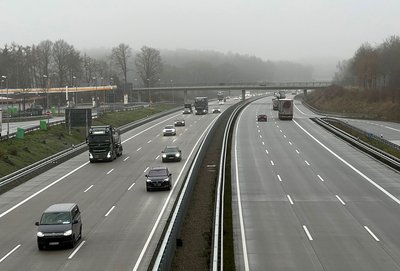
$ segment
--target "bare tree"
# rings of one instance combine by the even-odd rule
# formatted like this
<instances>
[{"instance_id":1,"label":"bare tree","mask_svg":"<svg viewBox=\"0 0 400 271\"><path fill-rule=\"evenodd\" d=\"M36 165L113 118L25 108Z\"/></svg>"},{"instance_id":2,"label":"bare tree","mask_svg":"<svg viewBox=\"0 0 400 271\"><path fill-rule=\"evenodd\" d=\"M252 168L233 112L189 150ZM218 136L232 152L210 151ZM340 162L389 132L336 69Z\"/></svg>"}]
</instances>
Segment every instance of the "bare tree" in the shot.
<instances>
[{"instance_id":1,"label":"bare tree","mask_svg":"<svg viewBox=\"0 0 400 271\"><path fill-rule=\"evenodd\" d=\"M143 46L140 52L136 56L135 62L136 70L138 75L141 79L144 85L148 87L152 86L159 81L160 75L162 71L162 61L159 50L145 46Z\"/></svg>"},{"instance_id":2,"label":"bare tree","mask_svg":"<svg viewBox=\"0 0 400 271\"><path fill-rule=\"evenodd\" d=\"M49 40L44 40L46 41L41 41L36 47L36 53L37 57L38 67L39 76L41 77L44 75L48 75L50 74L50 70L52 53L53 42Z\"/></svg>"},{"instance_id":3,"label":"bare tree","mask_svg":"<svg viewBox=\"0 0 400 271\"><path fill-rule=\"evenodd\" d=\"M71 50L73 50L73 47L63 40L59 40L54 43L54 44L52 53L57 73L58 73L58 80L59 86L61 86L66 85L69 80L67 79L68 69L69 71L68 63L68 59L71 53Z\"/></svg>"},{"instance_id":4,"label":"bare tree","mask_svg":"<svg viewBox=\"0 0 400 271\"><path fill-rule=\"evenodd\" d=\"M115 64L121 71L123 75L124 83L124 93L125 91L125 87L127 83L127 75L128 69L127 65L128 59L131 55L131 48L126 44L122 43L112 49L112 58Z\"/></svg>"}]
</instances>

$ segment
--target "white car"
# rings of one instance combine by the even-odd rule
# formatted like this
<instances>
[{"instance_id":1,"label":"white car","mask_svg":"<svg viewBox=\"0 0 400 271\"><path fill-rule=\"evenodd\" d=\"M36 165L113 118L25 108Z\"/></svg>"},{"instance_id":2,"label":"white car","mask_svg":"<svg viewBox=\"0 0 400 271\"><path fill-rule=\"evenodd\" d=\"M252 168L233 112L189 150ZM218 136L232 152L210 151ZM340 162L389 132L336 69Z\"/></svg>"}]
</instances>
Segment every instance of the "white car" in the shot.
<instances>
[{"instance_id":1,"label":"white car","mask_svg":"<svg viewBox=\"0 0 400 271\"><path fill-rule=\"evenodd\" d=\"M167 136L172 135L170 136L176 135L176 130L174 126L175 125L167 125L163 130L163 135L165 136Z\"/></svg>"}]
</instances>

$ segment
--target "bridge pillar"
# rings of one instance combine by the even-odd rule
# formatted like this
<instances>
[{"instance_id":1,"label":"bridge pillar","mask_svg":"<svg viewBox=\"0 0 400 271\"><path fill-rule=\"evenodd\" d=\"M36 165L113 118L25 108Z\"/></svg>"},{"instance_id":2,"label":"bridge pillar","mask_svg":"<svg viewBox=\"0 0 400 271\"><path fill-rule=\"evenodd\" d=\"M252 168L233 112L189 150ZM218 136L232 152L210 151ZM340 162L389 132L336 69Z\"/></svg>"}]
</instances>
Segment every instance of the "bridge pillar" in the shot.
<instances>
[{"instance_id":1,"label":"bridge pillar","mask_svg":"<svg viewBox=\"0 0 400 271\"><path fill-rule=\"evenodd\" d=\"M242 91L241 97L242 96L241 98L243 102L245 99L245 92L246 92L244 88Z\"/></svg>"},{"instance_id":2,"label":"bridge pillar","mask_svg":"<svg viewBox=\"0 0 400 271\"><path fill-rule=\"evenodd\" d=\"M138 99L139 104L141 101L142 103L141 95L141 91L137 91Z\"/></svg>"},{"instance_id":3,"label":"bridge pillar","mask_svg":"<svg viewBox=\"0 0 400 271\"><path fill-rule=\"evenodd\" d=\"M307 89L303 89L303 92L304 96L307 96Z\"/></svg>"},{"instance_id":4,"label":"bridge pillar","mask_svg":"<svg viewBox=\"0 0 400 271\"><path fill-rule=\"evenodd\" d=\"M184 90L184 104L188 103L187 98L187 90Z\"/></svg>"}]
</instances>

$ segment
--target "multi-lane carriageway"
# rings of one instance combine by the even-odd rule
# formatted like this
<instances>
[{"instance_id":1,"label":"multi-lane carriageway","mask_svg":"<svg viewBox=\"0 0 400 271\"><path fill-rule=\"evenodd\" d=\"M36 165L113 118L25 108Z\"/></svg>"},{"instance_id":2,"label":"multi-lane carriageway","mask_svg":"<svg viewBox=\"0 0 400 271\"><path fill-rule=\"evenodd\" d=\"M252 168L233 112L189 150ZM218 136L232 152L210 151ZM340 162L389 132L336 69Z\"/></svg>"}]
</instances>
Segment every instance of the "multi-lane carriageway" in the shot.
<instances>
[{"instance_id":1,"label":"multi-lane carriageway","mask_svg":"<svg viewBox=\"0 0 400 271\"><path fill-rule=\"evenodd\" d=\"M241 114L237 122L234 137L233 155L234 197L236 266L238 270L358 270L399 270L400 243L399 194L399 174L356 150L308 120L313 114L296 102L295 117L293 121L280 121L276 119L276 112L271 111L271 98L267 97L250 104ZM161 131L164 126L173 122L177 114L167 116L124 134L124 155L111 163L88 164L87 152L70 160L0 196L0 270L146 270L166 219L199 140L218 114L210 114L203 116L185 115L187 127L178 127L178 134L174 137L163 137ZM36 229L34 223L45 208L56 202L79 202L83 217L83 240L73 249L57 249L39 252L36 245ZM185 159L180 163L169 163L168 166L173 173L173 190L150 193L146 192L144 175L149 167L161 165L160 152L167 145L177 144L182 150ZM268 113L268 123L256 123L257 113ZM395 131L400 127L390 126Z\"/></svg>"},{"instance_id":2,"label":"multi-lane carriageway","mask_svg":"<svg viewBox=\"0 0 400 271\"><path fill-rule=\"evenodd\" d=\"M87 151L13 189L0 196L0 270L146 270L148 266L181 184L200 141L219 114L195 115L183 115L179 112L159 119L123 134L124 154L111 163L89 163ZM83 238L74 249L54 249L47 251L38 251L36 241L36 227L34 223L39 220L42 211L52 204L61 202L77 202L82 212L83 228ZM161 160L161 152L166 145L178 145L182 151L183 159L180 163L166 163L173 175L173 190L146 192L144 176L150 167L165 165ZM168 137L162 136L162 130L166 124L172 124L177 116L186 118L186 126L177 128L177 135ZM230 105L222 105L222 109Z\"/></svg>"},{"instance_id":3,"label":"multi-lane carriageway","mask_svg":"<svg viewBox=\"0 0 400 271\"><path fill-rule=\"evenodd\" d=\"M266 98L252 104L244 109L237 121L234 136L232 153L234 184L233 207L235 218L235 234L236 264L237 270L400 270L400 174L357 150L315 124L308 118L314 115L296 101L294 121L280 121L276 118L276 113L271 111L270 98ZM397 141L400 136L400 125L386 123L379 126L380 132ZM255 115L265 112L266 107L268 116L275 116L266 123L255 121ZM377 122L369 122L368 129L374 130Z\"/></svg>"}]
</instances>

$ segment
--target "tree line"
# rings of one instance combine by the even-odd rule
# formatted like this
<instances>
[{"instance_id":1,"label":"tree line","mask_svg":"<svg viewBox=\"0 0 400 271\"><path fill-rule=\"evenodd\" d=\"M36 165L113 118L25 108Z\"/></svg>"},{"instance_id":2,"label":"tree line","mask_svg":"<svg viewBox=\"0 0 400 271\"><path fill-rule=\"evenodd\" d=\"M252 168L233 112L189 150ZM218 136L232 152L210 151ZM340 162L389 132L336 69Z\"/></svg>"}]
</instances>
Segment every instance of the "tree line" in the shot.
<instances>
[{"instance_id":1,"label":"tree line","mask_svg":"<svg viewBox=\"0 0 400 271\"><path fill-rule=\"evenodd\" d=\"M35 88L116 84L120 86L125 86L129 83L134 86L150 87L162 85L173 86L240 83L275 81L303 81L312 80L312 67L286 61L276 62L262 60L258 57L230 53L226 54L210 51L179 50L173 51L161 51L144 45L139 51L133 51L129 45L122 43L114 47L110 51L106 50L94 57L90 50L86 52L79 51L72 45L62 39L54 42L48 40L42 41L36 45L25 46L14 43L0 47L0 74L7 77L7 82L3 79L2 88L6 82L9 88Z\"/></svg>"},{"instance_id":2,"label":"tree line","mask_svg":"<svg viewBox=\"0 0 400 271\"><path fill-rule=\"evenodd\" d=\"M54 42L47 40L43 41L36 45L24 46L14 43L7 45L0 49L0 71L2 87L27 89L28 88L34 88L99 85L118 84L126 85L128 80L128 73L130 69L128 62L132 53L129 45L122 43L112 49L109 54L98 58L94 58L83 52L83 54L72 45L61 39ZM135 69L140 79L147 84L154 84L158 79L162 70L162 65L160 52L153 48L143 46L139 52L135 55Z\"/></svg>"},{"instance_id":3,"label":"tree line","mask_svg":"<svg viewBox=\"0 0 400 271\"><path fill-rule=\"evenodd\" d=\"M334 79L338 84L360 87L358 88L369 90L389 90L394 93L400 92L400 36L391 36L382 43L376 46L372 46L368 43L365 43L360 46L351 59L345 60L338 63L336 73Z\"/></svg>"}]
</instances>

